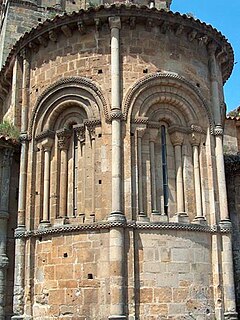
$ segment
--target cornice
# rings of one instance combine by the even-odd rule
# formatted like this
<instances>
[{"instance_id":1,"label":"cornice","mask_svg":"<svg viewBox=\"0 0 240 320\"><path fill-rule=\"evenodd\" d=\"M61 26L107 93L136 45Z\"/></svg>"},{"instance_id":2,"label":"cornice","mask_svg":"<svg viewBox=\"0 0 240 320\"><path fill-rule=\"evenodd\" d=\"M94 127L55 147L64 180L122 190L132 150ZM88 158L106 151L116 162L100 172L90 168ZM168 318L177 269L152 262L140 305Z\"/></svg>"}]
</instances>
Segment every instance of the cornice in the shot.
<instances>
[{"instance_id":1,"label":"cornice","mask_svg":"<svg viewBox=\"0 0 240 320\"><path fill-rule=\"evenodd\" d=\"M115 4L110 6L99 6L95 8L90 7L87 11L82 9L78 12L74 12L70 14L57 15L52 21L48 19L34 28L28 33L21 37L13 47L0 74L0 78L6 80L11 77L14 58L23 48L36 51L38 47L44 44L48 41L52 41L52 34L56 35L54 38L57 42L57 38L60 33L64 33L66 36L74 30L78 29L81 24L81 30L85 29L90 26L94 26L108 22L108 18L116 16L120 17L122 22L128 24L130 28L134 28L138 24L145 24L147 31L149 28L149 19L151 19L151 26L159 26L162 33L173 32L179 37L182 33L186 33L189 41L198 41L199 45L208 45L215 42L217 49L216 55L221 57L218 62L222 64L223 79L224 83L229 77L233 68L234 58L233 49L225 37L218 31L212 27L212 26L188 16L163 10L158 10L155 8L149 8L145 6L127 5L123 4L119 5ZM5 88L5 84L1 80L0 87ZM71 32L66 32L66 25ZM134 18L134 25L132 22Z\"/></svg>"},{"instance_id":2,"label":"cornice","mask_svg":"<svg viewBox=\"0 0 240 320\"><path fill-rule=\"evenodd\" d=\"M110 230L112 228L117 228L121 227L127 229L133 229L142 231L149 230L170 230L190 232L199 232L212 234L219 233L230 233L232 228L224 228L216 225L208 226L193 224L182 224L170 222L168 223L140 222L132 221L124 222L126 221L104 221L90 224L85 224L71 225L71 224L60 226L47 227L47 228L28 231L20 230L19 232L16 228L15 234L15 238L27 238L44 236L51 235L56 235L60 234L90 231L106 230Z\"/></svg>"}]
</instances>

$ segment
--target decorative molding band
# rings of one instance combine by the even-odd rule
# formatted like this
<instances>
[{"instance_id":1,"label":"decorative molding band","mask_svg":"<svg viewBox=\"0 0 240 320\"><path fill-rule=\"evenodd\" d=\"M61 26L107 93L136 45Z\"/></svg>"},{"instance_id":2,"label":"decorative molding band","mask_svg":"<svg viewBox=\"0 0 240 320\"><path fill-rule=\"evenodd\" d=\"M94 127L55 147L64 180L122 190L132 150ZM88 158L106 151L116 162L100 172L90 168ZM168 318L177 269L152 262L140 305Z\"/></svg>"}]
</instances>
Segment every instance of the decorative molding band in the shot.
<instances>
[{"instance_id":1,"label":"decorative molding band","mask_svg":"<svg viewBox=\"0 0 240 320\"><path fill-rule=\"evenodd\" d=\"M138 95L142 88L148 88L154 82L160 81L160 83L167 83L167 85L173 87L175 84L178 88L179 83L189 88L201 102L206 112L209 122L211 134L214 130L214 123L212 115L210 109L206 100L203 96L198 88L193 84L184 78L177 74L172 73L168 73L156 72L157 73L150 74L142 78L133 85L128 91L123 103L123 112L124 120L126 121L128 116L129 110L134 100ZM169 83L170 79L173 83Z\"/></svg>"},{"instance_id":2,"label":"decorative molding band","mask_svg":"<svg viewBox=\"0 0 240 320\"><path fill-rule=\"evenodd\" d=\"M66 84L66 87L70 85L78 87L87 91L92 90L91 94L95 96L99 99L103 109L104 114L106 121L110 121L110 117L108 109L108 105L102 92L100 88L90 79L82 77L71 77L67 78L63 78L50 85L47 89L46 88L38 98L33 109L32 115L30 120L29 131L29 136L30 140L32 138L33 128L37 113L38 113L39 109L39 107L44 101L46 99L57 91L63 89L62 86L63 88ZM88 119L91 120L93 119Z\"/></svg>"},{"instance_id":3,"label":"decorative molding band","mask_svg":"<svg viewBox=\"0 0 240 320\"><path fill-rule=\"evenodd\" d=\"M15 238L26 238L43 236L48 235L52 235L65 233L87 231L96 231L101 229L122 228L131 228L137 230L173 230L191 232L217 233L230 233L232 228L224 228L220 226L215 225L211 226L205 226L193 224L189 224L169 223L162 223L140 222L130 221L126 222L122 221L108 221L106 222L101 222L89 224L67 225L51 227L47 227L47 228L29 231L15 230Z\"/></svg>"}]
</instances>

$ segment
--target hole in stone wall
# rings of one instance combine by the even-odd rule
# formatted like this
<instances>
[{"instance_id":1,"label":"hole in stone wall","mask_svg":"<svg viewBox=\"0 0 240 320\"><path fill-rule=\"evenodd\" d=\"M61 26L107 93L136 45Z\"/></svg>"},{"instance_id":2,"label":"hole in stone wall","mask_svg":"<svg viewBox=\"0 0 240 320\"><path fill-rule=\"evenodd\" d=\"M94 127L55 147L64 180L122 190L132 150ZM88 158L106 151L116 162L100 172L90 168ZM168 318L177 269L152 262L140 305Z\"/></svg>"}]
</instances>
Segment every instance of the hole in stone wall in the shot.
<instances>
[{"instance_id":1,"label":"hole in stone wall","mask_svg":"<svg viewBox=\"0 0 240 320\"><path fill-rule=\"evenodd\" d=\"M134 136L134 133L132 132L129 134L132 136Z\"/></svg>"},{"instance_id":2,"label":"hole in stone wall","mask_svg":"<svg viewBox=\"0 0 240 320\"><path fill-rule=\"evenodd\" d=\"M143 73L148 73L148 69L146 68L147 69L143 69Z\"/></svg>"},{"instance_id":3,"label":"hole in stone wall","mask_svg":"<svg viewBox=\"0 0 240 320\"><path fill-rule=\"evenodd\" d=\"M99 69L98 72L98 74L102 74L103 73L102 69Z\"/></svg>"},{"instance_id":4,"label":"hole in stone wall","mask_svg":"<svg viewBox=\"0 0 240 320\"><path fill-rule=\"evenodd\" d=\"M39 241L41 242L42 241L42 237L39 237Z\"/></svg>"},{"instance_id":5,"label":"hole in stone wall","mask_svg":"<svg viewBox=\"0 0 240 320\"><path fill-rule=\"evenodd\" d=\"M208 309L206 309L206 314L209 314L210 312L210 310Z\"/></svg>"},{"instance_id":6,"label":"hole in stone wall","mask_svg":"<svg viewBox=\"0 0 240 320\"><path fill-rule=\"evenodd\" d=\"M98 135L99 138L103 136L102 135L101 133L99 134Z\"/></svg>"},{"instance_id":7,"label":"hole in stone wall","mask_svg":"<svg viewBox=\"0 0 240 320\"><path fill-rule=\"evenodd\" d=\"M205 146L205 143L203 143L203 146Z\"/></svg>"},{"instance_id":8,"label":"hole in stone wall","mask_svg":"<svg viewBox=\"0 0 240 320\"><path fill-rule=\"evenodd\" d=\"M88 275L88 279L93 279L93 274L89 273Z\"/></svg>"},{"instance_id":9,"label":"hole in stone wall","mask_svg":"<svg viewBox=\"0 0 240 320\"><path fill-rule=\"evenodd\" d=\"M99 184L102 184L102 180L99 180Z\"/></svg>"},{"instance_id":10,"label":"hole in stone wall","mask_svg":"<svg viewBox=\"0 0 240 320\"><path fill-rule=\"evenodd\" d=\"M38 21L41 22L43 20L40 18L38 18Z\"/></svg>"},{"instance_id":11,"label":"hole in stone wall","mask_svg":"<svg viewBox=\"0 0 240 320\"><path fill-rule=\"evenodd\" d=\"M65 253L63 254L64 258L68 257L68 255L69 254Z\"/></svg>"},{"instance_id":12,"label":"hole in stone wall","mask_svg":"<svg viewBox=\"0 0 240 320\"><path fill-rule=\"evenodd\" d=\"M35 91L38 92L38 88L37 87Z\"/></svg>"},{"instance_id":13,"label":"hole in stone wall","mask_svg":"<svg viewBox=\"0 0 240 320\"><path fill-rule=\"evenodd\" d=\"M196 83L196 85L199 89L200 88L200 84L198 83Z\"/></svg>"}]
</instances>

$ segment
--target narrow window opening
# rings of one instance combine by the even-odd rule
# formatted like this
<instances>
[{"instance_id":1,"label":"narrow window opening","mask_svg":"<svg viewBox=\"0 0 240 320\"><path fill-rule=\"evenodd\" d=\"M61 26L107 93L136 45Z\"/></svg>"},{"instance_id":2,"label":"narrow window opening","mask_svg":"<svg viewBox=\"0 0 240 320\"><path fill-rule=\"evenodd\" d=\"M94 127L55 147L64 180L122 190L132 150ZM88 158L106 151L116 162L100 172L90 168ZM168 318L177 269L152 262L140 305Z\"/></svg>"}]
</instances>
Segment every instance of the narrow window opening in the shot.
<instances>
[{"instance_id":1,"label":"narrow window opening","mask_svg":"<svg viewBox=\"0 0 240 320\"><path fill-rule=\"evenodd\" d=\"M40 18L38 18L38 21L41 22L43 20Z\"/></svg>"},{"instance_id":2,"label":"narrow window opening","mask_svg":"<svg viewBox=\"0 0 240 320\"><path fill-rule=\"evenodd\" d=\"M99 135L98 133L98 137L101 138L102 136L101 132Z\"/></svg>"},{"instance_id":3,"label":"narrow window opening","mask_svg":"<svg viewBox=\"0 0 240 320\"><path fill-rule=\"evenodd\" d=\"M161 133L162 157L162 167L163 185L163 190L164 208L164 212L167 216L168 212L168 202L169 198L168 183L167 161L167 155L166 136L166 129L164 125L162 125L161 128Z\"/></svg>"},{"instance_id":4,"label":"narrow window opening","mask_svg":"<svg viewBox=\"0 0 240 320\"><path fill-rule=\"evenodd\" d=\"M146 68L147 69L143 69L143 73L148 73L148 69Z\"/></svg>"},{"instance_id":5,"label":"narrow window opening","mask_svg":"<svg viewBox=\"0 0 240 320\"><path fill-rule=\"evenodd\" d=\"M103 73L102 69L99 69L98 72L98 74L102 74Z\"/></svg>"},{"instance_id":6,"label":"narrow window opening","mask_svg":"<svg viewBox=\"0 0 240 320\"><path fill-rule=\"evenodd\" d=\"M102 184L102 180L99 180L99 184Z\"/></svg>"},{"instance_id":7,"label":"narrow window opening","mask_svg":"<svg viewBox=\"0 0 240 320\"><path fill-rule=\"evenodd\" d=\"M38 92L38 88L37 87L35 91Z\"/></svg>"},{"instance_id":8,"label":"narrow window opening","mask_svg":"<svg viewBox=\"0 0 240 320\"><path fill-rule=\"evenodd\" d=\"M134 133L132 132L129 134L132 136L134 136Z\"/></svg>"},{"instance_id":9,"label":"narrow window opening","mask_svg":"<svg viewBox=\"0 0 240 320\"><path fill-rule=\"evenodd\" d=\"M64 258L68 257L68 253L64 253L63 256Z\"/></svg>"},{"instance_id":10,"label":"narrow window opening","mask_svg":"<svg viewBox=\"0 0 240 320\"><path fill-rule=\"evenodd\" d=\"M93 279L93 274L89 273L88 275L88 279Z\"/></svg>"}]
</instances>

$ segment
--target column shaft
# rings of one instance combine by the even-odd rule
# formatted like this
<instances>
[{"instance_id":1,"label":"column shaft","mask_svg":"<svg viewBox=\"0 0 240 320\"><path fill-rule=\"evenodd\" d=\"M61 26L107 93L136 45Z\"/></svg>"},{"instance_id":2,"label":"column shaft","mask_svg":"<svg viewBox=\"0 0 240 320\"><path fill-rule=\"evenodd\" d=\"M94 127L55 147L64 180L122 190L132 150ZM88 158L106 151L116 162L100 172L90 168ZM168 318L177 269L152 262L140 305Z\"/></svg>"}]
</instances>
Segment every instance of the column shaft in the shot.
<instances>
[{"instance_id":1,"label":"column shaft","mask_svg":"<svg viewBox=\"0 0 240 320\"><path fill-rule=\"evenodd\" d=\"M142 173L142 139L143 138L139 137L137 139L137 154L138 160L137 158L138 166L138 200L139 214L144 214L143 198L143 194Z\"/></svg>"},{"instance_id":2,"label":"column shaft","mask_svg":"<svg viewBox=\"0 0 240 320\"><path fill-rule=\"evenodd\" d=\"M48 223L49 221L49 208L50 190L50 158L51 150L49 149L45 149L44 152L44 181L43 200L43 223Z\"/></svg>"},{"instance_id":3,"label":"column shaft","mask_svg":"<svg viewBox=\"0 0 240 320\"><path fill-rule=\"evenodd\" d=\"M67 200L68 180L68 160L67 162L68 153L67 149L61 149L60 154L61 163L60 178L60 217L66 217L67 215Z\"/></svg>"},{"instance_id":4,"label":"column shaft","mask_svg":"<svg viewBox=\"0 0 240 320\"><path fill-rule=\"evenodd\" d=\"M150 141L150 154L151 172L151 185L152 203L152 212L155 213L159 213L159 211L157 209L157 198L156 181L156 175L155 158L155 148L154 141Z\"/></svg>"},{"instance_id":5,"label":"column shaft","mask_svg":"<svg viewBox=\"0 0 240 320\"><path fill-rule=\"evenodd\" d=\"M182 156L181 145L175 145L174 147L175 153L175 157L176 175L176 184L177 202L177 212L184 212L184 198L183 179L182 158Z\"/></svg>"},{"instance_id":6,"label":"column shaft","mask_svg":"<svg viewBox=\"0 0 240 320\"><path fill-rule=\"evenodd\" d=\"M193 158L194 176L194 180L195 194L196 212L196 218L201 218L203 217L202 206L201 186L200 174L199 159L199 150L197 145L193 145Z\"/></svg>"}]
</instances>

